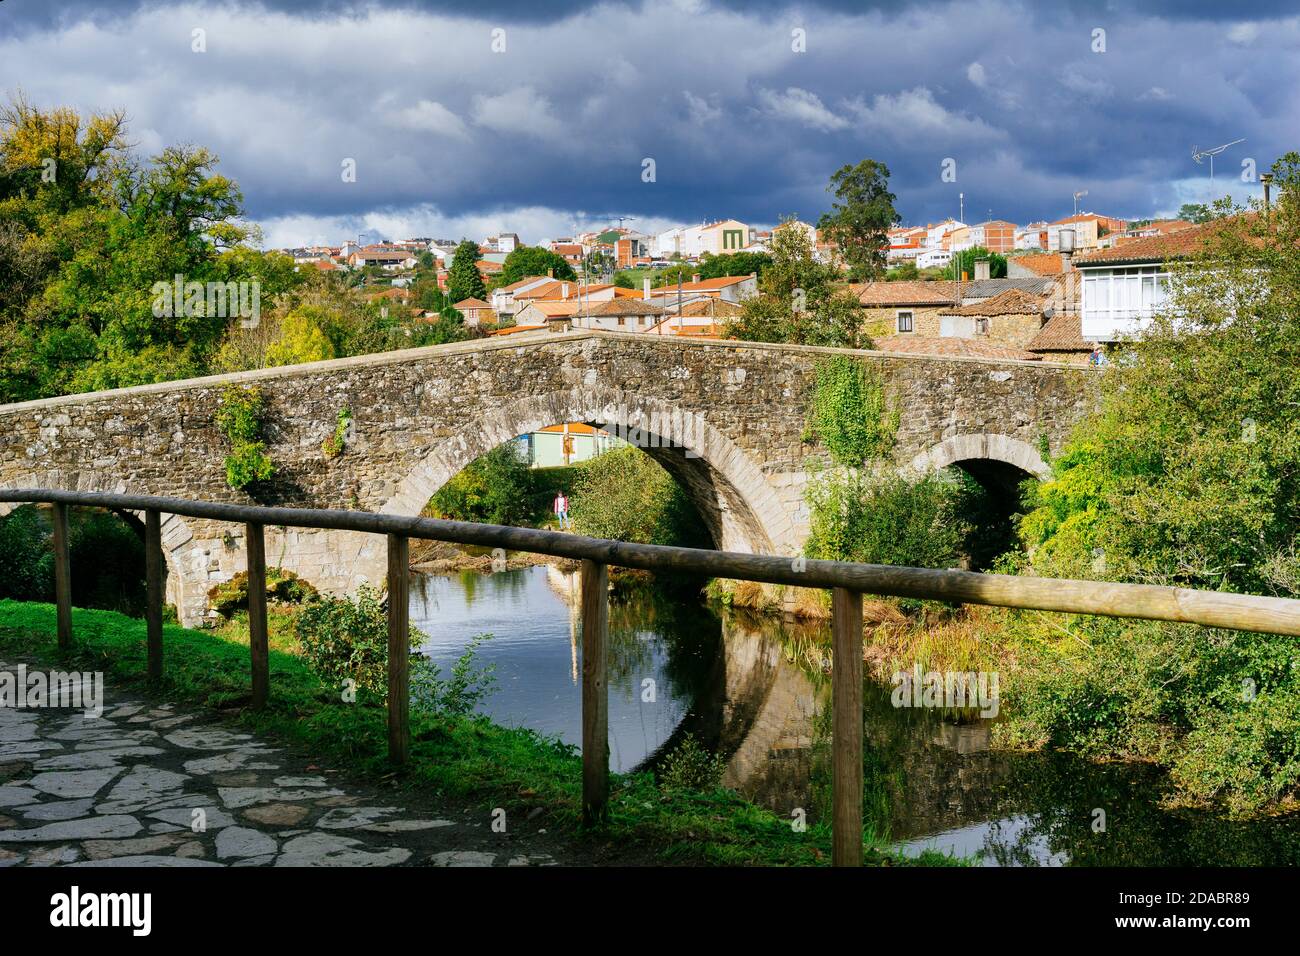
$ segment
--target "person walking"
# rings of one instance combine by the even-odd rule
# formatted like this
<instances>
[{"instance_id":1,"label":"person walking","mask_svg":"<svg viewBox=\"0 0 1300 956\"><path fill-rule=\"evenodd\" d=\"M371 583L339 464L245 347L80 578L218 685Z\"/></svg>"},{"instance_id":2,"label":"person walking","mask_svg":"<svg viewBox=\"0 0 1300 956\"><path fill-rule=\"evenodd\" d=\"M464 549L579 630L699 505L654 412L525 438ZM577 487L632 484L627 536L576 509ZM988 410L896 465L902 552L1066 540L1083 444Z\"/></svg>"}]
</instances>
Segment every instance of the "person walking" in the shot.
<instances>
[{"instance_id":1,"label":"person walking","mask_svg":"<svg viewBox=\"0 0 1300 956\"><path fill-rule=\"evenodd\" d=\"M560 530L569 530L570 526L568 513L569 507L569 503L567 497L561 488L558 492L553 504L553 509L558 521Z\"/></svg>"}]
</instances>

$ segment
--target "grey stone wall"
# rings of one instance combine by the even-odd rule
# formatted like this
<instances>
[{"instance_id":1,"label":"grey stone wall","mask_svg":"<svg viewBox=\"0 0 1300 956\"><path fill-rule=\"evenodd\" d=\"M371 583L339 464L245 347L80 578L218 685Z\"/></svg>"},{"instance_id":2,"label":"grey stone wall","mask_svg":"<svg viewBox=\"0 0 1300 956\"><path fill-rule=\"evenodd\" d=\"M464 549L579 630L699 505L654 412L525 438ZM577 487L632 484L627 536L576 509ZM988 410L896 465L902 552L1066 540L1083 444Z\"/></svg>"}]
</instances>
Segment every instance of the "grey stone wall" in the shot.
<instances>
[{"instance_id":1,"label":"grey stone wall","mask_svg":"<svg viewBox=\"0 0 1300 956\"><path fill-rule=\"evenodd\" d=\"M816 363L832 350L601 332L541 333L0 406L0 486L119 491L235 502L254 500L226 486L223 462L229 446L213 422L219 396L229 385L259 385L267 398L267 440L278 473L260 503L416 513L439 486L476 457L516 435L563 421L602 423L636 439L638 430L677 438L677 447L648 448L689 490L721 548L795 554L803 542L807 517L802 497L809 473L828 461L823 449L803 440L805 414ZM888 393L901 418L895 455L899 467L931 468L972 457L995 458L1041 474L1040 443L1056 448L1093 401L1098 370L1061 365L856 353L884 369ZM242 528L172 517L164 525L171 599L191 624L203 611L207 589L243 569ZM293 569L326 590L343 591L383 576L384 542L366 535L267 529L268 562ZM352 410L353 426L343 455L328 460L320 449L344 406Z\"/></svg>"}]
</instances>

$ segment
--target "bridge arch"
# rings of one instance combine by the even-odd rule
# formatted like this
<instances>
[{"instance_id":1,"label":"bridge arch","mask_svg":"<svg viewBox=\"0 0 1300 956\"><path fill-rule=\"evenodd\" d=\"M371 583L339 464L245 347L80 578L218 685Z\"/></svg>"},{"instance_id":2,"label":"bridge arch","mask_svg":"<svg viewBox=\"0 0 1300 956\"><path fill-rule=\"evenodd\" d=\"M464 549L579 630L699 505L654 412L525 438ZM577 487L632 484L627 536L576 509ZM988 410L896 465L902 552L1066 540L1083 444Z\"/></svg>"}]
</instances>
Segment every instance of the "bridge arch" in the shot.
<instances>
[{"instance_id":1,"label":"bridge arch","mask_svg":"<svg viewBox=\"0 0 1300 956\"><path fill-rule=\"evenodd\" d=\"M909 467L913 472L922 474L969 462L992 461L1011 466L1042 481L1050 476L1051 471L1038 449L1026 442L1006 435L991 433L972 433L952 436L916 455L911 461Z\"/></svg>"},{"instance_id":2,"label":"bridge arch","mask_svg":"<svg viewBox=\"0 0 1300 956\"><path fill-rule=\"evenodd\" d=\"M795 529L790 515L760 468L724 434L702 416L665 402L617 390L586 387L511 400L479 417L473 433L450 436L436 445L416 468L406 475L380 510L384 513L418 514L435 492L467 465L505 442L554 424L576 422L605 427L642 448L680 482L704 520L718 548L751 553L777 553L795 546Z\"/></svg>"}]
</instances>

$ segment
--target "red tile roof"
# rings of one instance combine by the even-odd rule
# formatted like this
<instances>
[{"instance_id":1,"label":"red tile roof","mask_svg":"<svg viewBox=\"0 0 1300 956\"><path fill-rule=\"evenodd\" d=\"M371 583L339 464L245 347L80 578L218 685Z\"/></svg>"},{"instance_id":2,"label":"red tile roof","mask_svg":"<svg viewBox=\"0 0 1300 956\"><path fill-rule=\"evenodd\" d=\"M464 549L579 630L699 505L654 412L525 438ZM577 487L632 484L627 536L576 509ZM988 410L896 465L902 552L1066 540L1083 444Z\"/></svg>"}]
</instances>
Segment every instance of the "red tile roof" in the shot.
<instances>
[{"instance_id":1,"label":"red tile roof","mask_svg":"<svg viewBox=\"0 0 1300 956\"><path fill-rule=\"evenodd\" d=\"M1010 257L1007 260L1040 275L1054 275L1061 274L1064 270L1061 256L1056 253L1044 253Z\"/></svg>"},{"instance_id":2,"label":"red tile roof","mask_svg":"<svg viewBox=\"0 0 1300 956\"><path fill-rule=\"evenodd\" d=\"M962 357L1033 361L1041 361L1041 356L1030 352L1008 347L995 345L981 340L959 337L928 337L900 335L886 337L875 341L875 350L887 352L927 355L942 357Z\"/></svg>"},{"instance_id":3,"label":"red tile roof","mask_svg":"<svg viewBox=\"0 0 1300 956\"><path fill-rule=\"evenodd\" d=\"M988 299L949 310L945 310L944 314L993 317L1006 315L1041 314L1044 307L1043 297L1033 295L1018 288L1011 288Z\"/></svg>"},{"instance_id":4,"label":"red tile roof","mask_svg":"<svg viewBox=\"0 0 1300 956\"><path fill-rule=\"evenodd\" d=\"M1187 258L1199 251L1210 236L1216 224L1212 222L1159 235L1136 239L1114 247L1076 256L1073 263L1080 266L1103 265L1113 263L1159 263L1174 259Z\"/></svg>"},{"instance_id":5,"label":"red tile roof","mask_svg":"<svg viewBox=\"0 0 1300 956\"><path fill-rule=\"evenodd\" d=\"M875 281L849 287L857 295L860 303L866 307L920 305L956 305L956 283L949 281L910 280L906 281Z\"/></svg>"},{"instance_id":6,"label":"red tile roof","mask_svg":"<svg viewBox=\"0 0 1300 956\"><path fill-rule=\"evenodd\" d=\"M1026 346L1026 350L1033 352L1083 351L1090 352L1095 348L1096 343L1084 339L1081 334L1081 316L1077 313L1059 313L1050 319Z\"/></svg>"}]
</instances>

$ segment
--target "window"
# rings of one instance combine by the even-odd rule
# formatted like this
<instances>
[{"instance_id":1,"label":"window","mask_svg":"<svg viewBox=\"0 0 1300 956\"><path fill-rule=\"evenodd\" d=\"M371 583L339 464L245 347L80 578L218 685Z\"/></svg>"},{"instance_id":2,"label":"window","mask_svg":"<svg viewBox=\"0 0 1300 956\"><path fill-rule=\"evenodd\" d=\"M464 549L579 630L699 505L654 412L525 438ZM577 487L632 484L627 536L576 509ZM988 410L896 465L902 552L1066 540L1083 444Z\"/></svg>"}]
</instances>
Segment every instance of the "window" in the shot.
<instances>
[{"instance_id":1,"label":"window","mask_svg":"<svg viewBox=\"0 0 1300 956\"><path fill-rule=\"evenodd\" d=\"M897 311L897 331L901 333L913 331L913 311Z\"/></svg>"}]
</instances>

